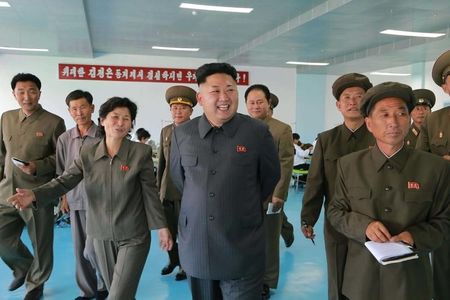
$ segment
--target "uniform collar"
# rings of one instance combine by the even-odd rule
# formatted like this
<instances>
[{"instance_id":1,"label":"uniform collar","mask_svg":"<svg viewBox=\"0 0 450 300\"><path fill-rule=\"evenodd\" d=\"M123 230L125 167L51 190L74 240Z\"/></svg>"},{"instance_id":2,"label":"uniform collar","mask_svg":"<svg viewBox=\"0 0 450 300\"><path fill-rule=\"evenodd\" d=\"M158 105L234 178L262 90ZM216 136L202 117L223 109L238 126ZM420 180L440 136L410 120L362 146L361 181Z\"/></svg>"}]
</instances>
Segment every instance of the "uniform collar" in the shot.
<instances>
[{"instance_id":1,"label":"uniform collar","mask_svg":"<svg viewBox=\"0 0 450 300\"><path fill-rule=\"evenodd\" d=\"M20 122L22 122L26 119L28 119L33 120L37 118L43 113L43 109L41 105L39 103L37 106L36 112L35 110L30 116L28 116L24 113L22 109L19 109L19 118Z\"/></svg>"},{"instance_id":2,"label":"uniform collar","mask_svg":"<svg viewBox=\"0 0 450 300\"><path fill-rule=\"evenodd\" d=\"M234 135L238 129L240 121L241 115L237 112L233 117L232 119L225 123L220 127L223 131L226 136L230 137L234 136ZM200 118L199 121L198 127L200 136L200 138L204 139L209 132L215 127L211 125L211 124L206 117L204 113Z\"/></svg>"},{"instance_id":3,"label":"uniform collar","mask_svg":"<svg viewBox=\"0 0 450 300\"><path fill-rule=\"evenodd\" d=\"M341 127L341 131L343 135L345 140L349 140L353 137L359 139L364 136L367 135L368 131L365 123L362 124L359 128L354 131L352 131L343 123Z\"/></svg>"},{"instance_id":4,"label":"uniform collar","mask_svg":"<svg viewBox=\"0 0 450 300\"><path fill-rule=\"evenodd\" d=\"M86 136L92 137L93 138L98 137L98 127L93 121L87 132ZM69 131L69 134L70 138L74 139L79 138L83 138L80 134L77 126L76 126Z\"/></svg>"},{"instance_id":5,"label":"uniform collar","mask_svg":"<svg viewBox=\"0 0 450 300\"><path fill-rule=\"evenodd\" d=\"M380 171L386 163L390 165L400 172L404 168L411 153L415 149L411 149L405 145L393 156L389 158L386 157L383 152L379 149L376 144L370 151L375 165L375 170Z\"/></svg>"},{"instance_id":6,"label":"uniform collar","mask_svg":"<svg viewBox=\"0 0 450 300\"><path fill-rule=\"evenodd\" d=\"M128 154L130 145L130 143L134 143L125 137L122 141L121 145L118 152L115 156L117 156L119 159L123 161L127 161ZM98 160L104 157L109 157L106 147L105 141L104 137L98 145L95 152L94 160Z\"/></svg>"}]
</instances>

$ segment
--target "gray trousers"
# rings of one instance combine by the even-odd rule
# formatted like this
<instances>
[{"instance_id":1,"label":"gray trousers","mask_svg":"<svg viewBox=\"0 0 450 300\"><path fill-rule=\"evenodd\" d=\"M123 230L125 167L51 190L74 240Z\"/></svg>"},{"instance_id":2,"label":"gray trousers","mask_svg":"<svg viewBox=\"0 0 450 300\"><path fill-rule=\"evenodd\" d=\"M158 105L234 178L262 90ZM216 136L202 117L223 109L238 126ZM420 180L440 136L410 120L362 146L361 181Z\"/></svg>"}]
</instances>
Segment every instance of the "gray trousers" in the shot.
<instances>
[{"instance_id":1,"label":"gray trousers","mask_svg":"<svg viewBox=\"0 0 450 300\"><path fill-rule=\"evenodd\" d=\"M150 247L150 234L148 231L144 236L121 241L112 241L92 239L100 271L109 293L108 300L134 300L139 282Z\"/></svg>"},{"instance_id":2,"label":"gray trousers","mask_svg":"<svg viewBox=\"0 0 450 300\"><path fill-rule=\"evenodd\" d=\"M433 300L446 300L450 299L450 289L449 285L450 271L450 240L445 239L442 245L432 253L433 272L434 294Z\"/></svg>"},{"instance_id":3,"label":"gray trousers","mask_svg":"<svg viewBox=\"0 0 450 300\"><path fill-rule=\"evenodd\" d=\"M54 234L53 230L54 222L53 206L42 207L37 209L27 209L23 211L17 211L15 208L7 206L0 206L0 257L13 272L15 278L25 277L26 290L30 291L43 284L47 281L51 273L53 265L53 240ZM33 248L33 256L23 243L20 238L25 225Z\"/></svg>"},{"instance_id":4,"label":"gray trousers","mask_svg":"<svg viewBox=\"0 0 450 300\"><path fill-rule=\"evenodd\" d=\"M278 284L279 274L279 254L280 244L279 246L282 223L282 212L278 213L279 214L264 215L264 221L266 240L266 258L265 271L263 279L264 284L267 284L271 288L276 289Z\"/></svg>"},{"instance_id":5,"label":"gray trousers","mask_svg":"<svg viewBox=\"0 0 450 300\"><path fill-rule=\"evenodd\" d=\"M169 261L170 265L180 265L179 255L178 250L178 245L176 241L178 233L178 221L180 210L180 199L171 201L173 200L164 199L164 201L162 202L166 219L170 233L174 242L172 249L168 251Z\"/></svg>"},{"instance_id":6,"label":"gray trousers","mask_svg":"<svg viewBox=\"0 0 450 300\"><path fill-rule=\"evenodd\" d=\"M262 274L257 274L252 276L231 280L215 280L201 279L189 276L188 278L193 300L260 300L262 292Z\"/></svg>"},{"instance_id":7,"label":"gray trousers","mask_svg":"<svg viewBox=\"0 0 450 300\"><path fill-rule=\"evenodd\" d=\"M96 259L95 253L92 241L93 240L86 235L86 210L70 210L71 230L74 248L74 252L76 265L75 269L76 273L76 281L81 292L80 296L87 297L94 297L97 290L101 291L107 289L100 274Z\"/></svg>"}]
</instances>

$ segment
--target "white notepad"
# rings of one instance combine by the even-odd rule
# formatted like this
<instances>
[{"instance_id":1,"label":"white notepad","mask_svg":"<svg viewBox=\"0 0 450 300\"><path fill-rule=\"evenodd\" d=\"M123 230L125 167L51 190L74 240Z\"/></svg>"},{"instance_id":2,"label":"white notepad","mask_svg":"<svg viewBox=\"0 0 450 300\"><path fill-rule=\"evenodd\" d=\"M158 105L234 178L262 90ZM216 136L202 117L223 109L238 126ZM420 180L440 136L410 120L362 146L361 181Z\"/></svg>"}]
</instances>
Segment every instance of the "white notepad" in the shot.
<instances>
[{"instance_id":1,"label":"white notepad","mask_svg":"<svg viewBox=\"0 0 450 300\"><path fill-rule=\"evenodd\" d=\"M418 256L411 246L400 242L392 242L380 243L372 241L369 241L364 244L367 248L377 260L380 264L385 265L401 262L418 258Z\"/></svg>"}]
</instances>

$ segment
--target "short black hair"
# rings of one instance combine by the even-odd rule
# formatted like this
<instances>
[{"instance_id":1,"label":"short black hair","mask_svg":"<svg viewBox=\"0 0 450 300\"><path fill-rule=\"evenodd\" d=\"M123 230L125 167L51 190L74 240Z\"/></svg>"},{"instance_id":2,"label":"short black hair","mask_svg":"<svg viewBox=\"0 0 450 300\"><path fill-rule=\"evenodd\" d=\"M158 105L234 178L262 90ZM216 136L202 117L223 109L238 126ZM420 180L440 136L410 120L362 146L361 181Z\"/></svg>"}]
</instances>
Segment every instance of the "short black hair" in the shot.
<instances>
[{"instance_id":1,"label":"short black hair","mask_svg":"<svg viewBox=\"0 0 450 300\"><path fill-rule=\"evenodd\" d=\"M12 90L14 90L16 86L17 82L23 82L30 81L35 83L39 90L41 89L41 83L40 79L36 76L32 74L28 73L18 73L12 78L11 85Z\"/></svg>"},{"instance_id":2,"label":"short black hair","mask_svg":"<svg viewBox=\"0 0 450 300\"><path fill-rule=\"evenodd\" d=\"M132 129L133 127L137 113L137 105L128 98L124 97L114 97L110 98L100 106L99 113L99 131L103 136L105 133L104 128L101 124L100 120L105 119L108 114L116 108L119 107L125 107L129 109L131 117L132 125Z\"/></svg>"},{"instance_id":3,"label":"short black hair","mask_svg":"<svg viewBox=\"0 0 450 300\"><path fill-rule=\"evenodd\" d=\"M136 130L136 135L138 140L141 141L143 139L150 138L151 136L149 132L145 129L144 128L140 128Z\"/></svg>"},{"instance_id":4,"label":"short black hair","mask_svg":"<svg viewBox=\"0 0 450 300\"><path fill-rule=\"evenodd\" d=\"M237 72L235 68L231 65L227 63L209 63L203 65L197 69L195 74L196 76L198 86L199 85L205 82L208 76L218 73L223 73L231 76L236 82L237 78Z\"/></svg>"},{"instance_id":5,"label":"short black hair","mask_svg":"<svg viewBox=\"0 0 450 300\"><path fill-rule=\"evenodd\" d=\"M300 140L300 135L297 133L293 133L293 139L296 140Z\"/></svg>"},{"instance_id":6,"label":"short black hair","mask_svg":"<svg viewBox=\"0 0 450 300\"><path fill-rule=\"evenodd\" d=\"M89 92L81 90L74 90L68 94L65 100L65 101L68 107L71 100L77 100L81 98L85 98L91 105L93 102L93 98L91 94Z\"/></svg>"},{"instance_id":7,"label":"short black hair","mask_svg":"<svg viewBox=\"0 0 450 300\"><path fill-rule=\"evenodd\" d=\"M253 90L259 90L263 92L268 103L271 104L271 100L270 91L268 87L262 84L255 84L249 87L248 87L245 93L245 102L247 102L247 97L249 93Z\"/></svg>"}]
</instances>

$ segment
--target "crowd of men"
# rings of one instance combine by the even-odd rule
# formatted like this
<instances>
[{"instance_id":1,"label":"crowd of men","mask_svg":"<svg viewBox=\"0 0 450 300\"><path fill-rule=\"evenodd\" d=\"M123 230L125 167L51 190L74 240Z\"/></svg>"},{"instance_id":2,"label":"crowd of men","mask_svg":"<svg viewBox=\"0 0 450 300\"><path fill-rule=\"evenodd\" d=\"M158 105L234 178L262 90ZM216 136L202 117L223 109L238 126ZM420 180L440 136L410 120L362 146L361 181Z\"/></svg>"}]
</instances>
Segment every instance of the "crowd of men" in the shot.
<instances>
[{"instance_id":1,"label":"crowd of men","mask_svg":"<svg viewBox=\"0 0 450 300\"><path fill-rule=\"evenodd\" d=\"M306 238L314 239L316 223L323 207L325 212L324 236L328 271L328 299L449 299L450 256L450 107L430 113L436 101L433 92L425 89L413 90L403 83L387 82L374 86L363 74L351 73L339 77L332 86L336 106L343 117L343 124L318 134L308 173L301 213L301 230ZM248 115L237 113L239 98L234 67L226 63L209 63L196 70L198 92L186 86L170 86L165 95L173 122L161 130L156 177L141 181L160 192L148 194L161 202L161 215L149 229L162 228L164 218L169 233L160 234L160 244L168 251L169 263L160 271L163 276L179 268L175 280L188 279L193 299L267 299L278 284L280 234L288 247L293 243L293 228L283 211L291 180L296 150L290 126L273 117L273 109L279 101L264 84L253 84L244 94ZM12 271L13 279L8 290L13 291L26 284L25 300L41 299L53 265L53 207L59 199L41 200L42 189L64 183L75 161L80 161L80 151L106 141L103 133L91 118L95 108L92 95L88 91L74 90L65 97L68 110L76 125L67 131L61 118L46 111L39 104L41 81L33 74L19 73L12 79L11 88L20 108L2 114L0 128L0 257ZM135 299L135 291L112 279L113 274L103 268L109 254L96 253L103 236L92 238L88 215L107 213L100 210L92 211L92 200L87 196L85 182L81 182L61 197L60 209L69 212L76 264L75 275L80 294L76 299ZM406 243L418 253L418 259L385 266L379 264L364 246L365 241ZM436 60L432 74L434 82L450 95L450 49ZM21 242L20 235L26 227L33 247L33 253ZM124 241L113 234L101 242L119 245ZM197 104L202 107L203 115L190 120L193 109ZM131 164L120 164L120 171L128 172ZM137 288L140 272L131 280ZM109 201L110 195L99 196L100 201ZM120 151L110 155L111 163L116 155L123 155ZM31 189L26 196L21 190L16 188ZM142 140L149 138L143 130ZM121 267L128 268L122 260ZM84 164L80 169L89 170Z\"/></svg>"}]
</instances>

